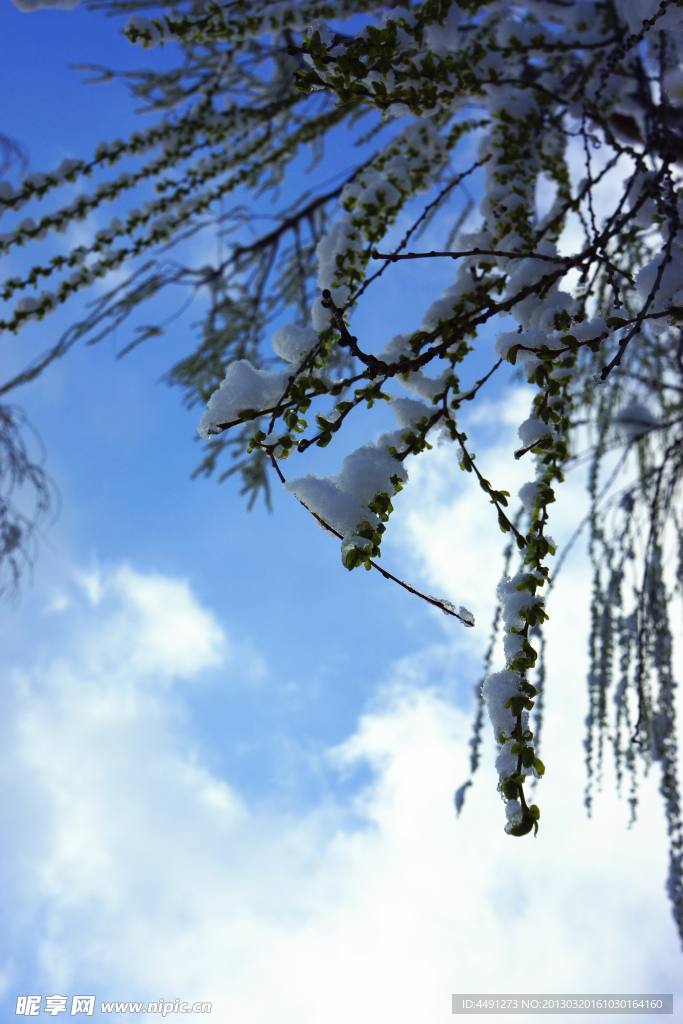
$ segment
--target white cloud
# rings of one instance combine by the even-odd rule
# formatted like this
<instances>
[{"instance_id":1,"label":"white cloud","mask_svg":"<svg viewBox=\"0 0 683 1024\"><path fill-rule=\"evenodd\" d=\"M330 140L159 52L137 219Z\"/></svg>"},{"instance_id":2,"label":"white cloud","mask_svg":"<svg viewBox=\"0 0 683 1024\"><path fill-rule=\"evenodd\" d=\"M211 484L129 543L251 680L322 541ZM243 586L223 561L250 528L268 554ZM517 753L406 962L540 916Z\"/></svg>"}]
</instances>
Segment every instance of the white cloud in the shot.
<instances>
[{"instance_id":1,"label":"white cloud","mask_svg":"<svg viewBox=\"0 0 683 1024\"><path fill-rule=\"evenodd\" d=\"M163 679L193 676L203 669L218 666L226 654L226 638L214 618L197 603L187 581L168 578L160 575L138 573L126 565L105 574L97 569L77 574L77 579L92 605L97 606L104 621L94 634L83 640L81 654L96 671L113 671L128 678L151 676Z\"/></svg>"},{"instance_id":2,"label":"white cloud","mask_svg":"<svg viewBox=\"0 0 683 1024\"><path fill-rule=\"evenodd\" d=\"M5 866L9 902L5 931L35 953L35 991L97 991L101 997L211 999L216 1019L264 1024L276 1016L286 1024L348 1024L348 1020L447 1021L451 992L671 990L680 969L675 934L663 891L665 837L652 777L644 788L642 822L626 832L626 808L606 794L590 822L581 809L583 689L584 602L580 574L569 575L553 616L551 683L553 707L545 728L548 774L537 797L544 813L538 839L505 836L487 729L484 765L459 820L452 815L452 790L466 775L470 715L456 708L447 689L430 686L429 670L450 664L454 688L473 682L462 661L460 638L390 667L386 683L346 741L326 755L328 770L343 775L364 764L372 774L351 799L331 795L294 817L266 799L246 805L237 781L219 778L186 735L180 689L147 685L153 666L168 683L216 665L227 647L216 624L185 583L124 568L98 573L97 598L77 616L51 661L13 674L3 717L4 832L13 836L14 853ZM477 546L481 574L497 573L485 532L464 538Z\"/></svg>"}]
</instances>

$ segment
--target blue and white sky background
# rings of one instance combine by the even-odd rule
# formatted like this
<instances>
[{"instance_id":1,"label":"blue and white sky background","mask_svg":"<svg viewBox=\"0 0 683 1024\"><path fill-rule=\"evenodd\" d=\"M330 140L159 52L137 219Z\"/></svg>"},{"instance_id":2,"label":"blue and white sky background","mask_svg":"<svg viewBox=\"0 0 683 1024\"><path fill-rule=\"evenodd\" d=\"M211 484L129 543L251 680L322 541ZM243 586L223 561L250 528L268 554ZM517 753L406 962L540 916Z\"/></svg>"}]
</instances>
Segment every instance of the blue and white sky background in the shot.
<instances>
[{"instance_id":1,"label":"blue and white sky background","mask_svg":"<svg viewBox=\"0 0 683 1024\"><path fill-rule=\"evenodd\" d=\"M0 1018L12 1021L19 993L95 993L98 999L212 1001L215 1022L306 1024L446 1024L452 992L681 992L681 953L665 892L666 836L655 770L641 783L639 821L629 830L627 801L616 799L610 760L590 820L583 809L588 575L581 544L567 565L549 607L549 666L542 755L549 769L536 794L543 814L539 836L517 840L505 834L488 721L482 766L457 819L452 791L467 778L473 698L501 567L502 538L490 506L447 448L437 447L414 465L388 532L383 561L399 575L474 612L478 627L470 631L372 573L342 569L338 546L275 481L272 516L259 504L249 513L235 483L188 479L200 456L197 409L188 411L159 378L190 345L197 308L179 318L164 338L117 359L131 335L124 329L95 348L77 349L16 396L44 441L48 469L60 489L60 516L43 528L36 568L17 605L3 605L0 769L1 867ZM77 62L132 69L149 58L126 43L117 21L84 10L19 12L9 0L0 0L0 130L20 141L38 172L135 128L136 118L124 85L85 86ZM528 415L529 390L507 379L491 385L470 408L466 428L488 477L514 494L529 472L511 457L517 425ZM408 265L388 273L354 324L379 349L400 326L414 323L453 271ZM3 338L3 380L52 343L77 312L71 306L16 338ZM572 475L554 511L553 536L567 539L585 509L583 479ZM388 417L361 422L343 449L387 428ZM193 240L187 261L215 259L214 240ZM334 472L342 453L331 446L316 464ZM341 168L341 146L317 172L321 178ZM472 371L489 367L490 337ZM172 296L155 311L170 316L181 300ZM67 236L104 226L95 219Z\"/></svg>"}]
</instances>

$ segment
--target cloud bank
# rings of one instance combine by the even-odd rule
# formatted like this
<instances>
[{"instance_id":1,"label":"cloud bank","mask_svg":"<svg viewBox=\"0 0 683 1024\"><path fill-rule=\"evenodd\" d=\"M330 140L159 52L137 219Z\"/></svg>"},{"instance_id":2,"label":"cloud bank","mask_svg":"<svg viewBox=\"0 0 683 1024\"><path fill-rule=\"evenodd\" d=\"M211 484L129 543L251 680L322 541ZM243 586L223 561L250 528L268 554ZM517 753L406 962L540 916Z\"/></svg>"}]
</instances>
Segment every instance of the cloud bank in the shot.
<instances>
[{"instance_id":1,"label":"cloud bank","mask_svg":"<svg viewBox=\"0 0 683 1024\"><path fill-rule=\"evenodd\" d=\"M448 1021L451 992L564 992L671 991L680 968L676 939L663 891L666 843L653 785L645 785L641 823L627 832L625 807L607 795L599 800L595 820L586 820L582 806L583 653L564 625L583 627L573 580L555 610L554 716L546 725L549 770L539 800L545 813L538 839L514 840L505 835L489 757L459 819L452 812L452 789L465 777L470 715L453 699L471 680L459 638L394 664L350 736L323 756L331 778L343 779L361 767L368 773L348 797L334 787L299 815L288 813L267 797L246 803L239 782L212 771L184 716L183 697L208 669L226 673L222 699L229 703L229 678L249 668L234 657L234 643L184 582L123 567L81 577L80 592L63 611L63 638L49 657L12 671L3 701L2 826L14 841L2 867L8 899L2 927L15 952L4 968L8 1005L18 991L96 992L99 998L212 1000L216 1019L265 1024L276 1014L286 1024L348 1024L348 1020ZM453 686L432 684L435 674L453 678Z\"/></svg>"}]
</instances>

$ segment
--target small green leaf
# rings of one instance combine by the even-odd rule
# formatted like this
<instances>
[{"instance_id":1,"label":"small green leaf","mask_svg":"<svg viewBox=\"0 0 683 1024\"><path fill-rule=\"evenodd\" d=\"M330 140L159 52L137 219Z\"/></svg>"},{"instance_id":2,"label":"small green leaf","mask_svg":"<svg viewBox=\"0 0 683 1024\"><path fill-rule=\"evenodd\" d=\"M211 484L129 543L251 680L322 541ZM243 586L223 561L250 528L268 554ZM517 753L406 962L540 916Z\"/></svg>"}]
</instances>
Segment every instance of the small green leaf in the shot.
<instances>
[{"instance_id":1,"label":"small green leaf","mask_svg":"<svg viewBox=\"0 0 683 1024\"><path fill-rule=\"evenodd\" d=\"M531 767L534 762L534 757L533 748L527 746L522 752L522 763L524 767Z\"/></svg>"}]
</instances>

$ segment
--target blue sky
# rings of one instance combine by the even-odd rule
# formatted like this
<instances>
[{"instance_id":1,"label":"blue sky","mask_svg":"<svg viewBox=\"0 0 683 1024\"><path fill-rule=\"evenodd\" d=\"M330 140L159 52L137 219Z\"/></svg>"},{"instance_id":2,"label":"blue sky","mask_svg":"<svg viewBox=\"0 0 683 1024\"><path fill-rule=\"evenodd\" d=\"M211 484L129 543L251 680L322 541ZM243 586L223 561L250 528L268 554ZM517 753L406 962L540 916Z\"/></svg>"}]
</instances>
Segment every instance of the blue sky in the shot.
<instances>
[{"instance_id":1,"label":"blue sky","mask_svg":"<svg viewBox=\"0 0 683 1024\"><path fill-rule=\"evenodd\" d=\"M344 571L337 546L290 496L274 487L274 512L247 509L234 484L188 478L201 453L195 430L200 410L188 410L158 378L189 345L190 313L161 341L118 361L124 332L91 350L75 350L17 397L40 434L62 499L58 520L44 528L35 572L17 607L3 607L2 815L5 832L0 989L3 1019L12 1019L18 993L96 993L99 999L212 999L215 1021L376 1021L447 1021L451 992L671 992L680 976L680 952L664 891L665 837L654 775L642 786L642 821L626 831L627 807L611 796L611 774L591 820L582 811L585 684L586 566L580 555L571 563L552 610L548 715L544 728L548 774L537 796L544 815L539 838L516 841L504 834L487 722L484 765L459 820L452 813L452 790L466 778L471 701L500 567L500 536L481 494L452 473L453 453L435 448L400 498L384 555L387 566L424 588L473 609L479 627L469 632L372 573ZM0 92L7 97L0 129L23 142L33 170L45 169L135 125L127 92L119 85L87 87L67 65L82 62L134 68L140 59L108 19L79 9L23 15L0 0ZM525 468L511 460L515 425L527 416L528 393L495 387L470 413L469 432L491 479L513 491L525 481ZM449 278L448 267L425 275L405 266L359 315L358 328L381 343L409 317L414 321ZM10 373L51 342L72 315L67 311L5 343L4 365ZM578 479L557 508L556 538L570 533L583 499ZM356 427L349 444L386 427L386 417ZM333 471L342 456L327 450L319 462Z\"/></svg>"}]
</instances>

